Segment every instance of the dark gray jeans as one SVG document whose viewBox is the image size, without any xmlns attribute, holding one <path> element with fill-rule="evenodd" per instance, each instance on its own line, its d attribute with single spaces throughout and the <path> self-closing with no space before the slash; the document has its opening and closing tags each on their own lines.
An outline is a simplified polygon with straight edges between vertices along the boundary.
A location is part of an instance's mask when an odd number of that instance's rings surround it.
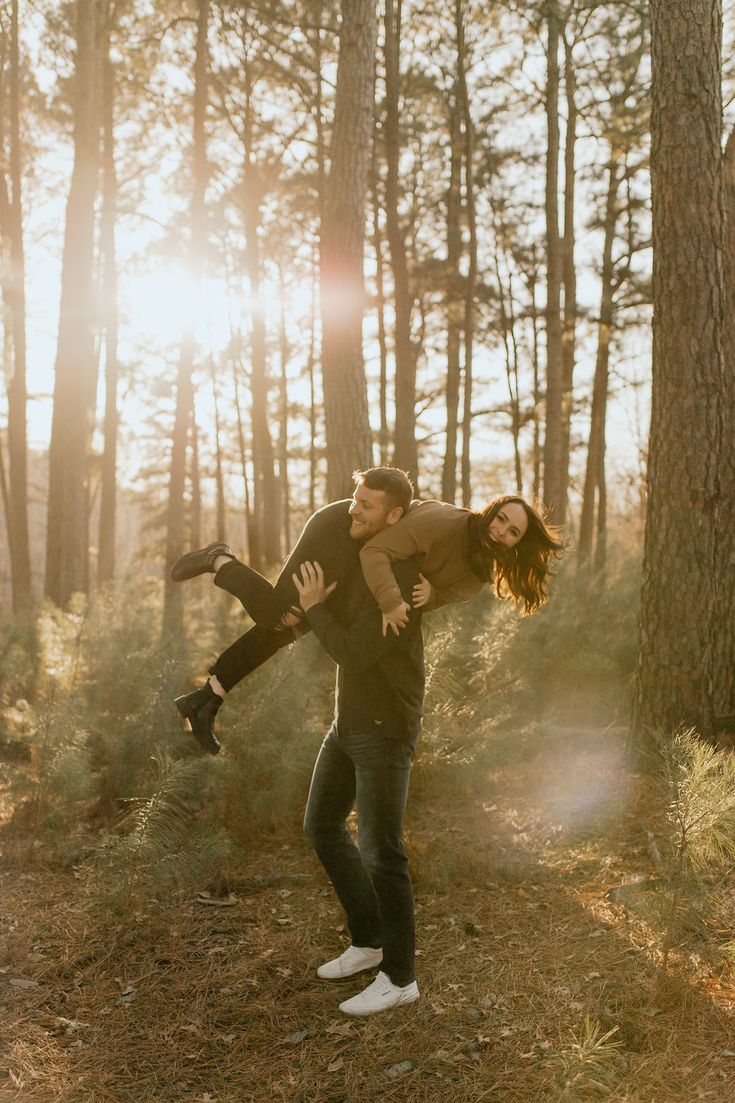
<svg viewBox="0 0 735 1103">
<path fill-rule="evenodd" d="M 324 740 L 314 768 L 303 827 L 328 875 L 346 914 L 353 945 L 384 948 L 382 969 L 396 985 L 404 986 L 414 981 L 415 932 L 413 894 L 407 859 L 402 842 L 402 828 L 408 792 L 414 744 L 371 733 L 340 730 L 335 723 Z M 353 807 L 357 809 L 359 848 L 354 843 L 346 822 Z"/>
</svg>

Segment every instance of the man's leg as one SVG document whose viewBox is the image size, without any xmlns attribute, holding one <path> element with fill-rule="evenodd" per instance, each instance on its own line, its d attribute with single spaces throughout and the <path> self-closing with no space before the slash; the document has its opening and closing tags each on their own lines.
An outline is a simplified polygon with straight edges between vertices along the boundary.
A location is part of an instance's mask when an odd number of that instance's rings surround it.
<svg viewBox="0 0 735 1103">
<path fill-rule="evenodd" d="M 415 936 L 414 901 L 407 857 L 402 842 L 403 820 L 406 808 L 413 751 L 411 744 L 372 733 L 347 733 L 344 740 L 345 749 L 356 766 L 356 800 L 360 853 L 373 885 L 378 904 L 383 950 L 382 970 L 397 987 L 406 987 L 414 981 Z"/>
<path fill-rule="evenodd" d="M 353 946 L 379 948 L 381 944 L 380 917 L 376 893 L 359 851 L 352 838 L 346 823 L 355 801 L 356 789 L 355 767 L 351 757 L 343 750 L 334 725 L 322 744 L 313 772 L 304 821 L 304 829 L 331 881 L 346 915 Z"/>
</svg>

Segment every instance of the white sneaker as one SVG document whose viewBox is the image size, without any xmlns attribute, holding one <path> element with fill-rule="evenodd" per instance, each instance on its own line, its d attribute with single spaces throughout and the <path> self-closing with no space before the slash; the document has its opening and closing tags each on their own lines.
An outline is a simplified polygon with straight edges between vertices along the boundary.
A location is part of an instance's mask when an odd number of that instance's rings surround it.
<svg viewBox="0 0 735 1103">
<path fill-rule="evenodd" d="M 350 976 L 364 970 L 375 968 L 381 963 L 383 955 L 381 948 L 361 947 L 350 945 L 340 956 L 325 963 L 318 967 L 317 974 L 322 979 L 335 980 Z"/>
<path fill-rule="evenodd" d="M 339 1009 L 346 1014 L 358 1016 L 365 1016 L 384 1011 L 398 1006 L 415 1002 L 419 997 L 419 991 L 416 980 L 404 987 L 400 987 L 392 983 L 389 977 L 381 970 L 374 981 L 360 993 L 339 1005 Z"/>
</svg>

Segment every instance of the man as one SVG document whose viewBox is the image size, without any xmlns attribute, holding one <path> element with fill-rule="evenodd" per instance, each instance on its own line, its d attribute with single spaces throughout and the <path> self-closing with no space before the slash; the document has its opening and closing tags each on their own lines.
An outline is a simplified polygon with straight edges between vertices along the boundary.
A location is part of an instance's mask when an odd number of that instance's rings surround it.
<svg viewBox="0 0 735 1103">
<path fill-rule="evenodd" d="M 308 624 L 338 666 L 334 722 L 321 747 L 313 773 L 304 822 L 305 831 L 332 882 L 346 914 L 352 943 L 340 956 L 320 966 L 317 972 L 322 979 L 337 980 L 382 965 L 375 980 L 363 991 L 339 1005 L 344 1014 L 366 1016 L 416 1001 L 420 995 L 414 973 L 415 931 L 412 886 L 401 835 L 411 764 L 420 729 L 425 681 L 420 611 L 412 609 L 401 635 L 383 634 L 382 615 L 360 572 L 355 572 L 342 595 L 340 620 L 326 603 L 332 589 L 318 563 L 305 562 L 293 579 Z M 350 509 L 352 538 L 364 542 L 401 517 L 388 491 L 359 482 Z M 395 564 L 396 579 L 408 604 L 419 574 L 415 562 L 408 560 Z M 358 813 L 359 848 L 352 839 L 346 821 L 354 805 Z"/>
</svg>

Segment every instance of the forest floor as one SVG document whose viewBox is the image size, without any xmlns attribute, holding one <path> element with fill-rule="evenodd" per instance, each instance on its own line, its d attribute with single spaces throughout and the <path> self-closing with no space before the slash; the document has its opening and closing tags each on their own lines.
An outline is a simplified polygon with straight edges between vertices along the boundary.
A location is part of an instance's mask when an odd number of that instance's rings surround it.
<svg viewBox="0 0 735 1103">
<path fill-rule="evenodd" d="M 153 900 L 125 918 L 100 921 L 74 868 L 63 868 L 11 820 L 0 832 L 0 1101 L 69 1103 L 366 1103 L 371 1100 L 526 1103 L 606 1099 L 624 1103 L 735 1102 L 735 982 L 728 968 L 715 969 L 701 956 L 675 955 L 663 974 L 659 941 L 634 906 L 636 878 L 656 875 L 643 825 L 649 812 L 648 785 L 625 768 L 623 733 L 552 729 L 536 752 L 443 788 L 417 774 L 408 827 L 408 845 L 415 873 L 420 1001 L 410 1007 L 361 1021 L 342 1016 L 336 1005 L 363 985 L 361 976 L 332 985 L 315 978 L 315 966 L 345 945 L 345 933 L 333 894 L 304 839 L 269 837 L 243 861 L 223 899 L 188 892 Z"/>
</svg>

